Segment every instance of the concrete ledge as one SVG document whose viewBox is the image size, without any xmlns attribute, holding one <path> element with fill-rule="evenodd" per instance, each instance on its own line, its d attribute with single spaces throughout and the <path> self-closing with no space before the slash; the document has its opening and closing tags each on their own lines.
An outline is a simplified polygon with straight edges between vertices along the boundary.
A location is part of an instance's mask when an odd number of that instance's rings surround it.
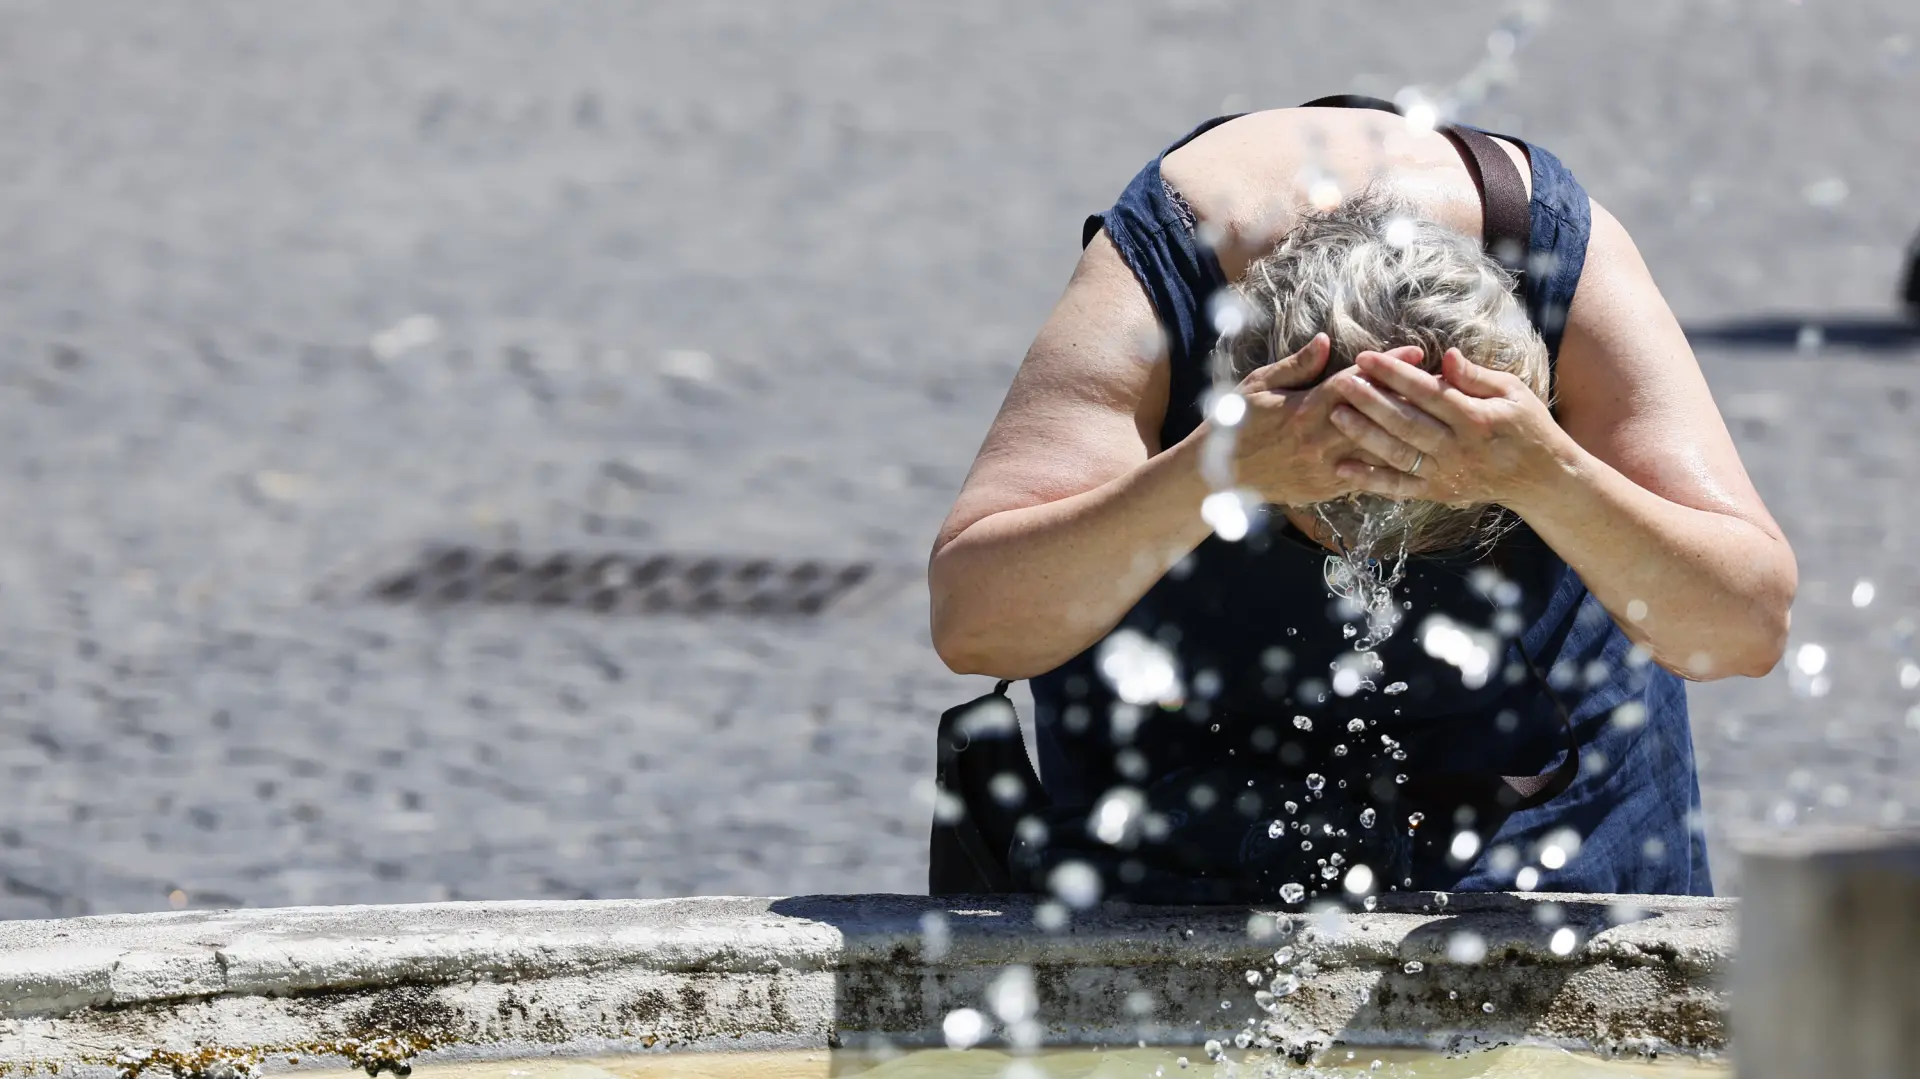
<svg viewBox="0 0 1920 1079">
<path fill-rule="evenodd" d="M 1037 930 L 1031 902 L 872 896 L 454 904 L 203 912 L 0 923 L 0 1075 L 46 1071 L 134 1075 L 150 1070 L 214 1077 L 297 1061 L 401 1068 L 414 1057 L 501 1057 L 689 1047 L 808 1047 L 883 1039 L 905 1044 L 934 1044 L 949 1010 L 982 1005 L 987 986 L 1009 965 L 1031 970 L 1047 1043 L 1195 1042 L 1236 1032 L 1256 1007 L 1245 972 L 1263 966 L 1281 943 L 1295 948 L 1302 985 L 1275 1014 L 1304 1043 L 1473 1045 L 1528 1038 L 1599 1051 L 1723 1051 L 1726 1041 L 1724 977 L 1734 941 L 1731 901 L 1659 897 L 1492 895 L 1394 897 L 1375 914 L 1293 913 L 1227 908 L 1106 910 L 1082 914 L 1055 934 Z M 1557 928 L 1572 929 L 1575 946 L 1562 956 L 1549 945 Z M 1485 947 L 1480 963 L 1465 962 L 1478 947 L 1448 947 L 1464 931 Z"/>
</svg>

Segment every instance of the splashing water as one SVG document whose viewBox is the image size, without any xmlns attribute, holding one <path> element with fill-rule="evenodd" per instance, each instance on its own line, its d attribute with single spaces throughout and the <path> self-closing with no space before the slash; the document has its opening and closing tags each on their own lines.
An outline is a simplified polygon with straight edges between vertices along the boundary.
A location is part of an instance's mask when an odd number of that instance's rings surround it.
<svg viewBox="0 0 1920 1079">
<path fill-rule="evenodd" d="M 1352 496 L 1335 502 L 1315 504 L 1311 509 L 1330 535 L 1337 554 L 1327 558 L 1324 576 L 1330 591 L 1366 619 L 1366 633 L 1360 633 L 1350 625 L 1342 629 L 1358 652 L 1370 651 L 1391 637 L 1400 624 L 1403 609 L 1394 601 L 1393 588 L 1403 579 L 1407 554 L 1407 509 L 1404 503 L 1375 496 Z"/>
</svg>

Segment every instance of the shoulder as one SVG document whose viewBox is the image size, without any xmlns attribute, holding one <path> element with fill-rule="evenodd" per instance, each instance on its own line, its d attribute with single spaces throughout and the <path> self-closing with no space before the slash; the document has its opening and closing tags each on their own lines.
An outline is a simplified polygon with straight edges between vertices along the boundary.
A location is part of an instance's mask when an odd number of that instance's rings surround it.
<svg viewBox="0 0 1920 1079">
<path fill-rule="evenodd" d="M 1165 155 L 1160 175 L 1193 206 L 1198 233 L 1213 246 L 1228 279 L 1237 279 L 1249 263 L 1273 250 L 1307 209 L 1334 204 L 1347 193 L 1382 184 L 1409 201 L 1427 218 L 1469 236 L 1480 236 L 1482 219 L 1478 194 L 1458 152 L 1443 134 L 1411 126 L 1395 114 L 1363 109 L 1295 108 L 1248 114 L 1213 128 Z M 1502 144 L 1528 177 L 1519 147 Z"/>
</svg>

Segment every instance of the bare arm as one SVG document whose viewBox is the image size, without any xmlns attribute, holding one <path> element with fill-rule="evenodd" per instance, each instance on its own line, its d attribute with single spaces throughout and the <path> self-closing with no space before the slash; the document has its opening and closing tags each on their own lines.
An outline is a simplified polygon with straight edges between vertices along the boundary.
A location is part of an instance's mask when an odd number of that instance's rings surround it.
<svg viewBox="0 0 1920 1079">
<path fill-rule="evenodd" d="M 1615 218 L 1595 204 L 1588 265 L 1573 303 L 1560 361 L 1561 423 L 1571 440 L 1562 450 L 1562 474 L 1568 478 L 1516 510 L 1573 567 L 1629 634 L 1667 668 L 1693 678 L 1764 674 L 1776 664 L 1785 646 L 1798 569 L 1791 548 L 1751 483 L 1688 343 L 1627 232 Z"/>
<path fill-rule="evenodd" d="M 1366 380 L 1350 380 L 1342 390 L 1353 410 L 1336 410 L 1333 421 L 1400 471 L 1353 464 L 1342 467 L 1366 489 L 1390 495 L 1504 503 L 1514 510 L 1574 569 L 1624 630 L 1666 668 L 1695 679 L 1765 674 L 1783 653 L 1797 574 L 1793 553 L 1747 477 L 1688 343 L 1623 227 L 1596 203 L 1587 262 L 1571 311 L 1559 361 L 1559 422 L 1512 376 L 1477 368 L 1450 351 L 1439 379 L 1387 357 L 1362 358 Z M 1434 463 L 1407 477 L 1416 451 Z"/>
<path fill-rule="evenodd" d="M 938 539 L 929 565 L 933 643 L 954 671 L 1020 678 L 1049 671 L 1102 638 L 1173 564 L 1210 535 L 1199 509 L 1209 490 L 1198 465 L 1208 425 L 1161 453 L 1157 436 L 1167 406 L 1169 371 L 1162 336 L 1145 293 L 1103 233 L 1089 246 L 1063 297 L 1029 351 Z M 1317 500 L 1336 490 L 1335 465 L 1357 449 L 1329 423 L 1333 391 L 1280 392 L 1311 380 L 1327 363 L 1327 342 L 1323 335 L 1300 352 L 1250 374 L 1240 386 L 1249 407 L 1236 432 L 1235 481 L 1280 502 Z"/>
<path fill-rule="evenodd" d="M 1050 670 L 1103 635 L 1171 565 L 1206 536 L 1198 508 L 1207 491 L 1195 467 L 1181 455 L 1164 454 L 1151 469 L 1167 398 L 1168 372 L 1164 346 L 1151 306 L 1103 231 L 1088 245 L 1063 297 L 1033 342 L 936 542 L 929 567 L 933 644 L 954 671 L 1020 678 Z"/>
</svg>

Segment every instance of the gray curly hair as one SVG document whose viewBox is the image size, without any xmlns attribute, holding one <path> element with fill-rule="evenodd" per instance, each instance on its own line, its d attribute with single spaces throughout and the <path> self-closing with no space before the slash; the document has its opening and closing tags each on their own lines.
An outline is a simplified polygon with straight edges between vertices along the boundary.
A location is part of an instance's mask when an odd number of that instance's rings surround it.
<svg viewBox="0 0 1920 1079">
<path fill-rule="evenodd" d="M 1330 357 L 1322 378 L 1352 365 L 1358 353 L 1416 344 L 1424 350 L 1423 368 L 1438 372 L 1444 351 L 1456 347 L 1475 364 L 1513 374 L 1550 403 L 1550 371 L 1546 348 L 1512 291 L 1513 278 L 1471 238 L 1420 218 L 1405 201 L 1371 188 L 1350 196 L 1332 211 L 1306 213 L 1271 253 L 1252 263 L 1235 290 L 1247 316 L 1243 329 L 1222 338 L 1213 353 L 1215 383 L 1230 387 L 1254 370 L 1297 352 L 1322 330 L 1330 336 Z M 1414 499 L 1400 502 L 1373 495 L 1358 495 L 1301 508 L 1319 516 L 1348 544 L 1385 518 L 1392 521 L 1392 540 L 1403 540 L 1405 554 L 1491 544 L 1514 520 L 1509 512 L 1490 504 L 1451 505 Z"/>
</svg>

